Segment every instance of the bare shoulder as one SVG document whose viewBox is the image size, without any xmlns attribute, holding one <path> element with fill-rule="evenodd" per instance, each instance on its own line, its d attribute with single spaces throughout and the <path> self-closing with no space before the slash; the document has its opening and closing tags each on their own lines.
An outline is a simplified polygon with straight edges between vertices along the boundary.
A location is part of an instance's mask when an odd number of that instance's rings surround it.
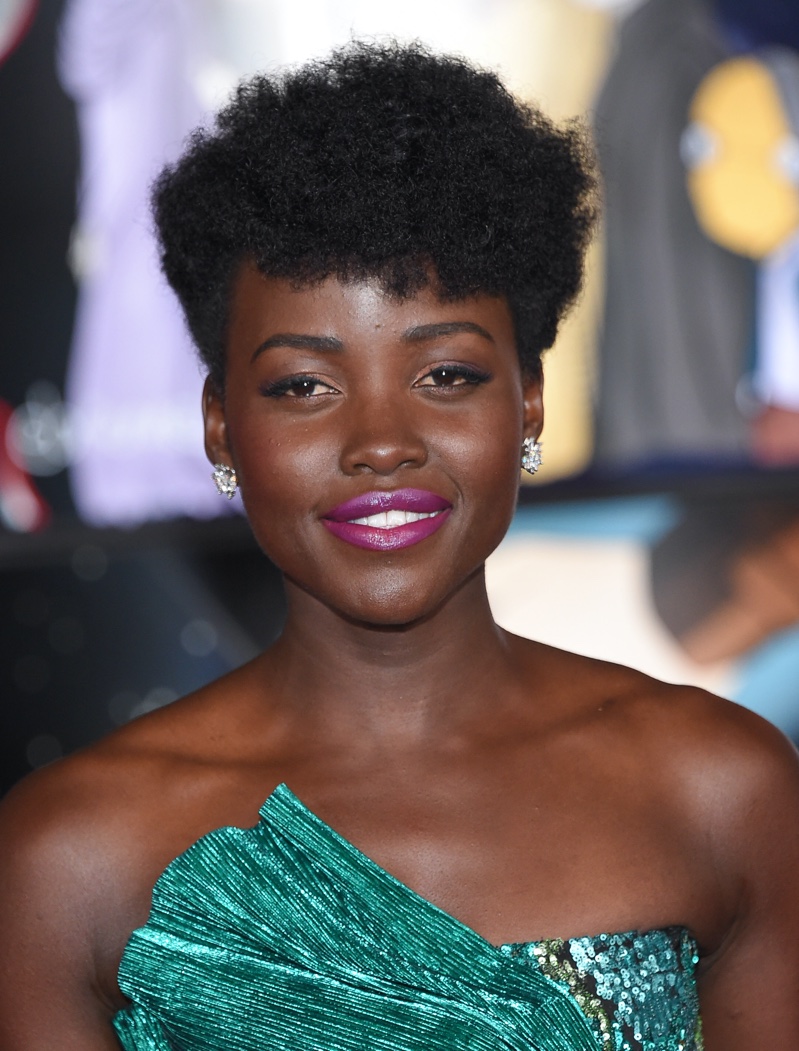
<svg viewBox="0 0 799 1051">
<path fill-rule="evenodd" d="M 111 1028 L 112 1015 L 123 1003 L 116 981 L 117 966 L 130 931 L 145 921 L 163 842 L 147 832 L 158 828 L 169 800 L 167 769 L 182 767 L 176 747 L 167 747 L 168 736 L 158 726 L 183 719 L 179 712 L 163 718 L 143 720 L 74 755 L 29 775 L 0 802 L 0 921 L 4 950 L 0 957 L 0 1046 L 37 1048 L 51 1046 L 55 1030 L 63 1047 L 117 1047 Z"/>
<path fill-rule="evenodd" d="M 794 746 L 775 726 L 751 711 L 735 703 L 694 687 L 664 683 L 633 671 L 626 679 L 627 688 L 609 703 L 618 706 L 620 715 L 634 734 L 642 754 L 653 762 L 652 770 L 660 767 L 676 776 L 695 798 L 724 805 L 727 811 L 762 792 L 799 793 L 799 755 Z"/>
<path fill-rule="evenodd" d="M 775 726 L 746 708 L 697 688 L 660 682 L 636 671 L 591 661 L 591 673 L 605 695 L 599 707 L 628 754 L 632 754 L 641 777 L 645 777 L 663 801 L 663 811 L 697 832 L 707 845 L 720 872 L 738 881 L 738 890 L 776 880 L 779 868 L 795 883 L 799 878 L 799 752 Z"/>
<path fill-rule="evenodd" d="M 42 857 L 67 853 L 74 856 L 76 846 L 84 840 L 91 840 L 95 847 L 105 832 L 111 834 L 124 823 L 123 815 L 127 812 L 134 813 L 138 804 L 143 806 L 159 764 L 154 757 L 112 736 L 75 754 L 32 773 L 12 788 L 0 804 L 0 838 L 19 861 L 30 853 Z"/>
<path fill-rule="evenodd" d="M 663 684 L 652 688 L 646 706 L 645 722 L 649 756 L 666 753 L 670 758 L 666 767 L 675 796 L 706 828 L 720 863 L 753 877 L 759 864 L 765 867 L 769 858 L 790 860 L 794 880 L 799 879 L 799 755 L 794 745 L 775 726 L 744 707 L 697 689 Z"/>
<path fill-rule="evenodd" d="M 30 852 L 91 858 L 91 864 L 100 865 L 105 854 L 139 838 L 136 850 L 141 850 L 141 836 L 146 826 L 162 826 L 176 808 L 185 811 L 209 789 L 226 750 L 223 685 L 214 684 L 161 710 L 142 717 L 85 748 L 26 777 L 0 802 L 0 837 L 21 859 Z"/>
<path fill-rule="evenodd" d="M 572 704 L 590 717 L 596 716 L 643 754 L 655 752 L 664 764 L 670 757 L 675 765 L 696 764 L 696 777 L 717 776 L 727 767 L 739 782 L 769 774 L 779 776 L 780 772 L 789 778 L 797 775 L 799 756 L 791 742 L 769 722 L 740 705 L 695 687 L 663 682 L 629 667 L 548 648 L 548 658 L 554 667 L 553 678 L 565 683 Z"/>
<path fill-rule="evenodd" d="M 0 880 L 13 883 L 29 902 L 40 895 L 47 901 L 51 883 L 58 888 L 58 900 L 69 900 L 73 908 L 83 896 L 97 900 L 99 888 L 120 886 L 111 876 L 123 865 L 126 854 L 132 854 L 143 823 L 149 813 L 155 818 L 168 801 L 170 783 L 174 781 L 181 763 L 157 744 L 160 735 L 145 727 L 127 728 L 71 756 L 32 773 L 15 786 L 0 803 Z M 167 772 L 171 766 L 177 772 L 170 779 Z"/>
<path fill-rule="evenodd" d="M 627 771 L 638 787 L 642 785 L 677 822 L 700 829 L 720 850 L 746 852 L 762 836 L 779 828 L 782 843 L 799 834 L 799 755 L 791 742 L 774 726 L 746 708 L 697 688 L 662 682 L 633 669 L 546 647 L 543 655 L 557 708 L 568 711 L 591 748 L 607 756 L 615 769 Z M 762 810 L 761 822 L 755 827 L 751 817 Z"/>
<path fill-rule="evenodd" d="M 32 774 L 17 785 L 0 804 L 0 922 L 7 951 L 0 960 L 0 1009 L 25 1029 L 37 1016 L 34 1007 L 25 1007 L 35 988 L 50 987 L 60 1002 L 104 1023 L 123 1003 L 115 980 L 120 957 L 131 931 L 146 922 L 154 884 L 168 863 L 200 836 L 226 822 L 208 800 L 231 799 L 215 789 L 230 779 L 223 758 L 227 753 L 221 713 L 225 698 L 215 687 L 138 720 L 84 750 Z"/>
<path fill-rule="evenodd" d="M 597 682 L 610 688 L 600 706 L 624 747 L 615 754 L 630 757 L 637 784 L 651 791 L 650 819 L 659 834 L 677 844 L 672 871 L 690 873 L 686 910 L 687 924 L 697 938 L 701 954 L 697 977 L 707 1049 L 764 1046 L 786 1050 L 798 1046 L 799 1014 L 795 991 L 799 984 L 799 758 L 792 743 L 770 723 L 740 706 L 695 688 L 661 683 L 625 669 L 593 667 Z"/>
</svg>

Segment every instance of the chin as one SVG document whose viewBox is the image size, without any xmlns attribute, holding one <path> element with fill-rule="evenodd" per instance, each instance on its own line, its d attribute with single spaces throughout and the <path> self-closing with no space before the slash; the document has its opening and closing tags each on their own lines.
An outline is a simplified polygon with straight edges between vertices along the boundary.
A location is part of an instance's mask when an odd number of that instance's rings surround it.
<svg viewBox="0 0 799 1051">
<path fill-rule="evenodd" d="M 411 627 L 424 622 L 432 616 L 443 603 L 432 604 L 420 604 L 417 596 L 405 603 L 395 602 L 383 604 L 376 604 L 367 610 L 360 610 L 356 616 L 349 618 L 368 627 L 400 630 Z"/>
<path fill-rule="evenodd" d="M 410 604 L 404 610 L 399 608 L 395 605 L 373 609 L 354 612 L 339 611 L 340 615 L 346 620 L 354 625 L 377 631 L 394 632 L 400 632 L 410 630 L 419 625 L 423 624 L 435 614 L 435 609 L 419 610 L 418 603 Z"/>
<path fill-rule="evenodd" d="M 400 574 L 393 580 L 382 577 L 379 588 L 362 590 L 346 607 L 338 607 L 338 612 L 352 623 L 379 629 L 396 630 L 409 629 L 424 623 L 433 617 L 446 605 L 457 598 L 470 583 L 481 575 L 482 564 L 457 583 L 450 582 L 448 587 L 442 579 L 436 582 L 437 586 L 425 588 L 419 581 L 412 581 Z"/>
<path fill-rule="evenodd" d="M 423 622 L 440 608 L 444 601 L 440 596 L 421 596 L 418 589 L 401 589 L 390 593 L 362 595 L 349 602 L 332 604 L 328 607 L 351 623 L 373 628 L 402 629 Z"/>
</svg>

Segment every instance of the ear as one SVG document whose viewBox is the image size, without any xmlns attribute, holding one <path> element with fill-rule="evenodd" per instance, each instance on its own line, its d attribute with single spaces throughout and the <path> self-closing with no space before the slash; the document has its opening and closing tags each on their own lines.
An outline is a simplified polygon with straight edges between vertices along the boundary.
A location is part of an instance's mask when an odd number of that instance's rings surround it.
<svg viewBox="0 0 799 1051">
<path fill-rule="evenodd" d="M 538 375 L 523 377 L 523 399 L 524 437 L 530 437 L 538 439 L 543 429 L 544 423 L 543 384 L 543 374 L 539 367 Z"/>
<path fill-rule="evenodd" d="M 202 398 L 206 455 L 212 464 L 225 464 L 233 467 L 230 450 L 228 446 L 224 404 L 216 385 L 209 376 L 205 381 Z"/>
</svg>

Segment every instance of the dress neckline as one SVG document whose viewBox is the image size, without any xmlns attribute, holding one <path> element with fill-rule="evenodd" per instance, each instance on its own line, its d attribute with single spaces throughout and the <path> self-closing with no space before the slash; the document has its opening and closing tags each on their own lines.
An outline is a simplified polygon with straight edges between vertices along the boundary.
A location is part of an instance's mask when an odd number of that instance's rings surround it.
<svg viewBox="0 0 799 1051">
<path fill-rule="evenodd" d="M 420 894 L 389 872 L 333 828 L 306 805 L 285 783 L 280 782 L 259 808 L 259 819 L 254 826 L 224 825 L 203 834 L 167 864 L 153 886 L 152 901 L 190 857 L 218 838 L 227 835 L 252 836 L 272 824 L 280 825 L 284 834 L 291 837 L 293 825 L 298 822 L 302 825 L 304 835 L 316 833 L 320 851 L 333 842 L 341 853 L 358 866 L 369 871 L 376 880 L 396 889 L 447 925 L 460 931 L 464 937 L 491 954 L 505 954 L 509 951 L 544 945 L 556 940 L 564 942 L 586 941 L 597 942 L 603 939 L 618 938 L 633 939 L 656 933 L 678 933 L 689 938 L 695 947 L 697 942 L 687 927 L 679 924 L 650 928 L 637 928 L 621 931 L 604 931 L 594 934 L 557 936 L 538 940 L 505 942 L 498 944 L 490 941 L 473 928 Z M 144 926 L 149 926 L 152 909 Z"/>
<path fill-rule="evenodd" d="M 678 924 L 652 928 L 637 928 L 621 931 L 604 931 L 594 934 L 558 936 L 536 940 L 503 942 L 499 944 L 490 941 L 470 926 L 420 894 L 380 865 L 315 813 L 284 783 L 280 783 L 270 794 L 259 809 L 259 823 L 252 828 L 257 829 L 262 822 L 277 821 L 284 825 L 284 830 L 288 832 L 286 817 L 294 813 L 308 824 L 315 827 L 323 839 L 333 839 L 344 853 L 349 855 L 362 867 L 371 871 L 375 878 L 396 887 L 426 910 L 435 912 L 447 923 L 458 928 L 469 938 L 479 941 L 488 951 L 504 953 L 508 951 L 543 945 L 556 940 L 565 942 L 586 941 L 596 942 L 610 937 L 633 939 L 656 933 L 678 933 L 682 936 L 686 935 L 695 946 L 697 941 L 684 925 Z"/>
</svg>

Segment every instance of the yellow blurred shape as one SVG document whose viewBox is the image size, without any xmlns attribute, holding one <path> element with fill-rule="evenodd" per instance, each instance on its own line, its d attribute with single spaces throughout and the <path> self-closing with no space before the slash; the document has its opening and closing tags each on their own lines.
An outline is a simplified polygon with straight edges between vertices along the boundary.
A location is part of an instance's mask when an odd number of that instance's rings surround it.
<svg viewBox="0 0 799 1051">
<path fill-rule="evenodd" d="M 502 11 L 506 49 L 500 68 L 518 96 L 535 102 L 557 121 L 588 111 L 606 67 L 614 32 L 614 20 L 608 13 L 591 9 L 569 0 L 506 0 L 495 5 L 498 16 Z M 579 472 L 589 465 L 593 452 L 592 387 L 594 382 L 596 333 L 601 307 L 601 262 L 599 245 L 595 243 L 588 255 L 585 291 L 561 327 L 555 346 L 544 356 L 546 421 L 543 436 L 543 467 L 534 478 L 523 472 L 522 484 L 545 484 Z"/>
<path fill-rule="evenodd" d="M 698 220 L 709 237 L 736 253 L 755 258 L 768 256 L 799 227 L 799 192 L 779 165 L 780 149 L 793 135 L 777 86 L 767 67 L 755 58 L 743 57 L 729 60 L 714 68 L 701 83 L 692 101 L 689 116 L 693 126 L 705 139 L 709 147 L 707 157 L 698 159 L 695 167 L 689 164 L 688 187 Z"/>
</svg>

